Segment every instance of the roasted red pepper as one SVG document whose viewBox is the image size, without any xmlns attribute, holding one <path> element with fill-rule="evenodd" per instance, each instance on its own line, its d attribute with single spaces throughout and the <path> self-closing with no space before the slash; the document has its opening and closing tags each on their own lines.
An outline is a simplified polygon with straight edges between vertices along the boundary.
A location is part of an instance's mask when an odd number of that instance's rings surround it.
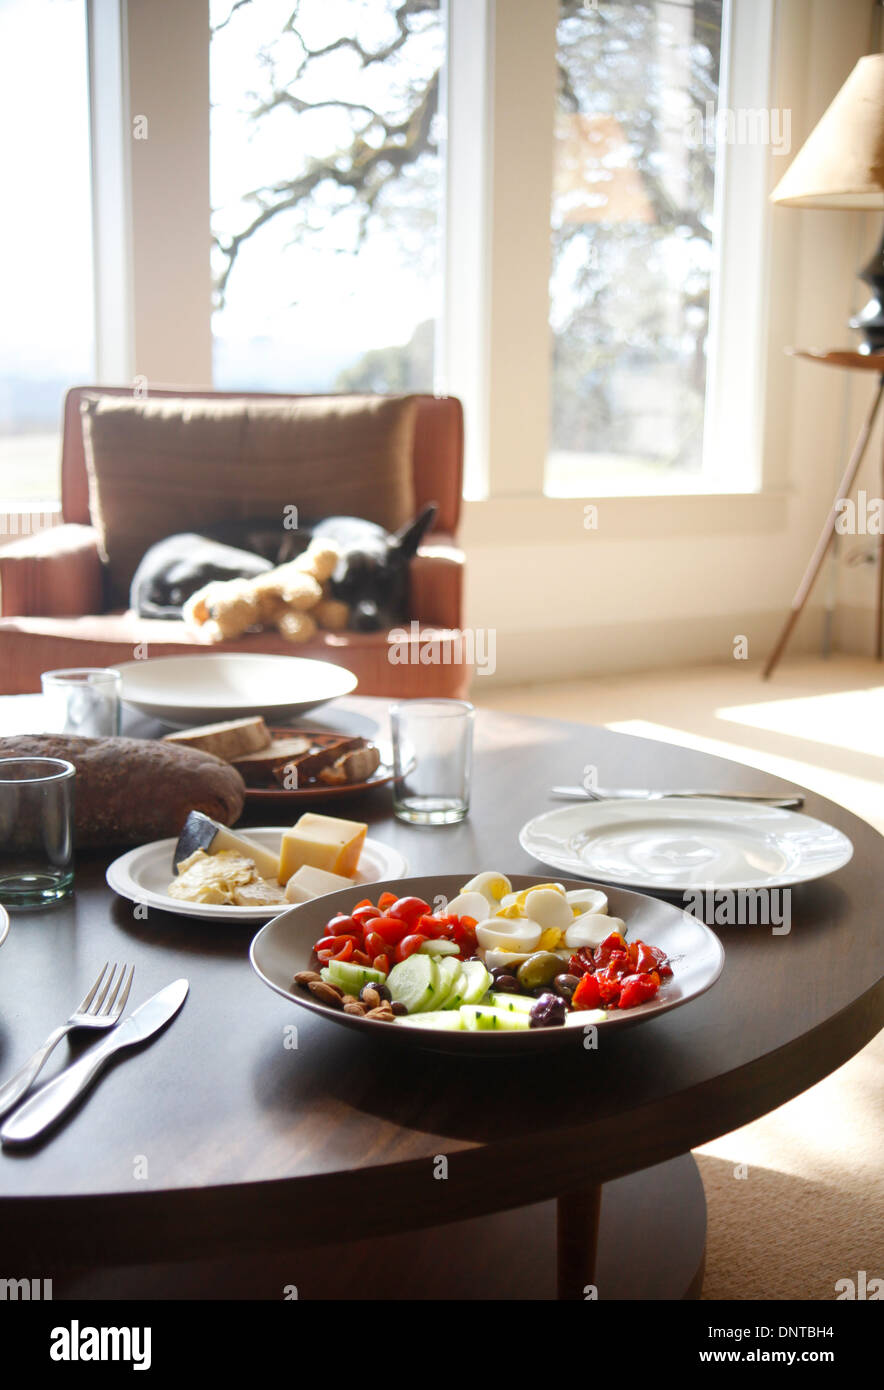
<svg viewBox="0 0 884 1390">
<path fill-rule="evenodd" d="M 656 994 L 659 987 L 659 976 L 654 972 L 628 975 L 621 982 L 621 990 L 619 1002 L 619 1008 L 629 1008 L 646 1002 Z"/>
<path fill-rule="evenodd" d="M 571 1002 L 572 1008 L 576 1010 L 593 1009 L 599 1008 L 601 1004 L 601 992 L 598 980 L 593 974 L 585 973 L 574 991 Z"/>
</svg>

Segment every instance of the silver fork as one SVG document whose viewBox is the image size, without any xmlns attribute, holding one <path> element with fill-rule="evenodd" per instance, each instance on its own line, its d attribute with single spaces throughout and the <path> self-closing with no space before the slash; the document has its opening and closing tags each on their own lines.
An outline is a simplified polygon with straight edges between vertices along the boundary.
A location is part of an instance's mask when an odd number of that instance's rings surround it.
<svg viewBox="0 0 884 1390">
<path fill-rule="evenodd" d="M 66 1023 L 55 1029 L 28 1061 L 0 1090 L 0 1116 L 6 1114 L 26 1093 L 40 1072 L 49 1056 L 61 1039 L 73 1029 L 82 1028 L 101 1030 L 109 1028 L 117 1023 L 127 1002 L 135 969 L 130 967 L 126 976 L 126 964 L 121 965 L 118 976 L 116 962 L 104 979 L 109 966 L 106 962 L 92 987 Z"/>
</svg>

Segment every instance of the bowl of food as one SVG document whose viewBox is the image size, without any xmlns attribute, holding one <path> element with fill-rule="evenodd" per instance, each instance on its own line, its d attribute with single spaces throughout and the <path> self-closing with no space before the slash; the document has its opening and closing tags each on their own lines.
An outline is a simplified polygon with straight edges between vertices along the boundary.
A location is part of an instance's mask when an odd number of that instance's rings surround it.
<svg viewBox="0 0 884 1390">
<path fill-rule="evenodd" d="M 491 870 L 472 875 L 432 875 L 374 883 L 368 892 L 340 890 L 275 916 L 253 939 L 249 959 L 260 978 L 274 991 L 333 1023 L 367 1036 L 382 1036 L 401 1045 L 487 1055 L 583 1045 L 588 1030 L 620 1028 L 658 1017 L 700 996 L 717 981 L 725 956 L 716 934 L 684 909 L 638 893 L 567 880 L 551 882 Z"/>
</svg>

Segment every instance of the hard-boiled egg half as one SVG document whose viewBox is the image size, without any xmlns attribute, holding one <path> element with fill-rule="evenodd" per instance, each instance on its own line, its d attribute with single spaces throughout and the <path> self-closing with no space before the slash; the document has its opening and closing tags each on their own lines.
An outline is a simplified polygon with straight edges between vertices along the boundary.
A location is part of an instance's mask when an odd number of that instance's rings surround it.
<svg viewBox="0 0 884 1390">
<path fill-rule="evenodd" d="M 606 895 L 598 889 L 588 888 L 569 891 L 565 895 L 567 901 L 571 906 L 575 918 L 586 913 L 599 914 L 606 914 L 608 910 L 608 901 Z"/>
<path fill-rule="evenodd" d="M 476 935 L 478 945 L 485 950 L 494 949 L 506 951 L 530 953 L 536 949 L 544 932 L 540 924 L 527 918 L 507 919 L 493 917 L 477 924 Z"/>
<path fill-rule="evenodd" d="M 500 872 L 494 871 L 485 871 L 477 875 L 461 888 L 459 896 L 475 893 L 481 894 L 486 901 L 487 907 L 490 911 L 486 911 L 483 916 L 491 915 L 499 909 L 502 899 L 513 892 L 510 880 Z"/>
<path fill-rule="evenodd" d="M 572 922 L 565 932 L 564 939 L 566 945 L 576 950 L 582 947 L 597 947 L 613 932 L 620 932 L 625 938 L 627 929 L 625 924 L 621 919 L 601 913 L 586 912 Z"/>
<path fill-rule="evenodd" d="M 461 917 L 469 917 L 477 922 L 485 920 L 489 914 L 489 900 L 479 891 L 462 891 L 456 898 L 449 902 L 446 912 Z"/>
</svg>

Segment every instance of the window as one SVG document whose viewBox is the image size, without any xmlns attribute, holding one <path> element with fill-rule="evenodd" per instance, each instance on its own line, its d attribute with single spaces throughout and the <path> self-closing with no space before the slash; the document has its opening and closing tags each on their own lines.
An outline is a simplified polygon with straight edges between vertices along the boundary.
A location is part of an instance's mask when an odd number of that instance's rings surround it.
<svg viewBox="0 0 884 1390">
<path fill-rule="evenodd" d="M 5 213 L 0 223 L 0 497 L 7 511 L 34 510 L 59 497 L 59 428 L 63 393 L 72 383 L 93 379 L 94 345 L 87 36 L 85 0 L 0 0 L 0 180 L 5 196 Z"/>
<path fill-rule="evenodd" d="M 259 7 L 212 0 L 210 65 L 213 264 L 216 294 L 213 328 L 214 383 L 218 388 L 308 391 L 358 390 L 381 391 L 433 390 L 436 318 L 439 313 L 443 177 L 438 106 L 446 34 L 439 0 L 264 0 Z"/>
<path fill-rule="evenodd" d="M 545 481 L 547 494 L 576 497 L 599 491 L 639 492 L 683 490 L 697 481 L 703 467 L 710 309 L 716 260 L 716 146 L 711 115 L 718 105 L 722 59 L 722 0 L 605 0 L 599 6 L 561 0 L 557 36 L 558 93 L 555 141 L 550 302 L 552 369 L 550 444 Z"/>
</svg>

